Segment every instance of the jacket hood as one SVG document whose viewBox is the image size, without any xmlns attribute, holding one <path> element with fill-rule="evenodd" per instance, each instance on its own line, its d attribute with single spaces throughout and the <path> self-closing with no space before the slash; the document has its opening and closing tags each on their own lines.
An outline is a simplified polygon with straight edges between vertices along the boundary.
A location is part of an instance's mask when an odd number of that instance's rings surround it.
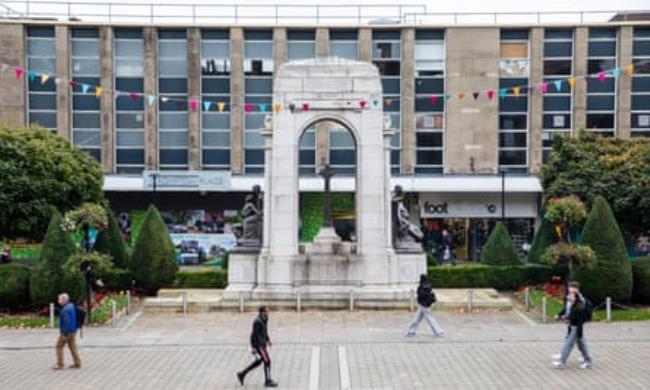
<svg viewBox="0 0 650 390">
<path fill-rule="evenodd" d="M 425 274 L 421 274 L 420 279 L 420 284 L 429 283 L 430 283 L 427 275 Z"/>
</svg>

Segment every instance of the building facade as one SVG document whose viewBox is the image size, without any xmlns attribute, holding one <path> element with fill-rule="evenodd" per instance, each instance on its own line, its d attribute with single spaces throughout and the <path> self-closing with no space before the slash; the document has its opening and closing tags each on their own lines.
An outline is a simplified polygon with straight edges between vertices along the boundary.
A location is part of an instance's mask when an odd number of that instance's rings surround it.
<svg viewBox="0 0 650 390">
<path fill-rule="evenodd" d="M 541 188 L 537 175 L 548 156 L 553 135 L 569 136 L 581 129 L 619 138 L 650 136 L 650 23 L 641 21 L 566 25 L 389 25 L 307 26 L 279 25 L 167 26 L 7 20 L 0 22 L 0 62 L 5 70 L 0 75 L 0 120 L 17 125 L 37 124 L 56 133 L 99 160 L 106 175 L 105 190 L 116 211 L 142 210 L 153 200 L 161 209 L 216 211 L 215 219 L 231 217 L 243 202 L 243 194 L 256 184 L 263 185 L 265 146 L 263 136 L 264 118 L 272 112 L 273 75 L 285 61 L 332 56 L 374 63 L 382 79 L 382 106 L 395 132 L 389 143 L 392 185 L 401 185 L 411 198 L 411 216 L 419 217 L 432 242 L 442 225 L 452 229 L 461 257 L 473 258 L 494 221 L 505 219 L 519 244 L 530 241 L 539 209 Z M 300 192 L 322 192 L 322 181 L 316 174 L 328 163 L 337 173 L 331 184 L 336 192 L 353 192 L 356 152 L 353 138 L 336 124 L 319 124 L 305 131 L 300 141 Z M 25 77 L 17 78 L 11 68 L 25 69 Z M 565 80 L 573 76 L 579 80 L 573 86 Z M 495 97 L 482 96 L 485 90 L 493 90 Z M 542 93 L 537 86 L 545 82 L 548 89 Z M 624 71 L 628 65 L 635 65 L 630 75 Z M 602 80 L 594 80 L 600 71 L 605 72 Z"/>
</svg>

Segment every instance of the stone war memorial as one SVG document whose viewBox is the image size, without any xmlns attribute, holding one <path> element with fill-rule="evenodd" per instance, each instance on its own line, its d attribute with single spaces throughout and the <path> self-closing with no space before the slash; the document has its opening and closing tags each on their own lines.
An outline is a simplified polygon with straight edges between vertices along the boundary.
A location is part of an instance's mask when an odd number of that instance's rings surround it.
<svg viewBox="0 0 650 390">
<path fill-rule="evenodd" d="M 408 212 L 402 203 L 401 188 L 390 189 L 389 155 L 390 121 L 385 120 L 382 108 L 381 85 L 378 69 L 369 63 L 335 58 L 319 58 L 285 63 L 280 68 L 275 79 L 273 102 L 275 107 L 288 107 L 268 116 L 265 125 L 266 159 L 263 201 L 255 199 L 259 189 L 247 198 L 243 225 L 238 245 L 229 258 L 228 283 L 223 299 L 238 299 L 242 294 L 246 299 L 265 300 L 282 300 L 295 299 L 297 292 L 306 300 L 326 300 L 347 299 L 351 291 L 360 299 L 384 301 L 406 298 L 421 274 L 426 272 L 426 258 L 418 241 L 423 237 L 420 228 L 410 222 Z M 356 215 L 356 242 L 342 241 L 331 225 L 329 213 L 329 183 L 332 173 L 327 166 L 319 175 L 324 179 L 325 192 L 324 223 L 312 243 L 299 242 L 299 182 L 298 157 L 300 136 L 309 128 L 323 122 L 333 122 L 343 127 L 353 136 L 357 149 L 357 164 L 355 193 Z M 261 222 L 263 229 L 255 230 Z"/>
</svg>

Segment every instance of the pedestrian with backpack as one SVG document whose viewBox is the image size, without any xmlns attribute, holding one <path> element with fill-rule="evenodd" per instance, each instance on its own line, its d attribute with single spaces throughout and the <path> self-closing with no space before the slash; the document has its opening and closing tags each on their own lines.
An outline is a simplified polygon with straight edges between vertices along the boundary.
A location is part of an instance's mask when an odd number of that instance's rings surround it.
<svg viewBox="0 0 650 390">
<path fill-rule="evenodd" d="M 248 373 L 263 363 L 264 365 L 265 387 L 277 387 L 279 384 L 271 379 L 271 362 L 267 347 L 272 346 L 268 331 L 269 310 L 267 306 L 260 306 L 258 316 L 254 319 L 252 332 L 250 337 L 251 353 L 255 356 L 255 360 L 247 367 L 243 370 L 236 373 L 237 380 L 243 387 L 245 377 Z"/>
<path fill-rule="evenodd" d="M 81 361 L 76 343 L 77 321 L 77 310 L 75 304 L 71 302 L 67 293 L 63 293 L 58 296 L 58 302 L 61 307 L 59 323 L 60 327 L 60 333 L 56 345 L 56 357 L 57 361 L 53 369 L 60 370 L 64 368 L 63 351 L 66 344 L 67 344 L 71 352 L 74 364 L 68 367 L 77 369 L 81 368 Z"/>
<path fill-rule="evenodd" d="M 432 289 L 432 285 L 425 273 L 420 276 L 420 281 L 417 292 L 418 309 L 410 325 L 406 336 L 410 337 L 414 336 L 419 325 L 423 318 L 427 321 L 434 335 L 440 337 L 445 333 L 436 320 L 435 320 L 430 311 L 430 306 L 437 301 Z"/>
<path fill-rule="evenodd" d="M 580 368 L 585 369 L 591 369 L 593 362 L 589 350 L 586 338 L 584 334 L 584 324 L 592 319 L 593 305 L 580 293 L 579 289 L 580 285 L 577 281 L 570 281 L 568 287 L 568 291 L 564 301 L 564 309 L 555 317 L 566 321 L 568 325 L 567 333 L 560 354 L 553 356 L 553 366 L 560 369 L 564 368 L 573 348 L 576 344 L 582 355 L 582 359 L 579 358 Z"/>
</svg>

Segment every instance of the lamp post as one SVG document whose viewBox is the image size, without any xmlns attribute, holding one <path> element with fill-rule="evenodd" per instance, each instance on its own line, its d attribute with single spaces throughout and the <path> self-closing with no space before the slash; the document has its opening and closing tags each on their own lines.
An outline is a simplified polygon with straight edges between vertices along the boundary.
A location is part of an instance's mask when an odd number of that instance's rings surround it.
<svg viewBox="0 0 650 390">
<path fill-rule="evenodd" d="M 503 170 L 500 172 L 501 176 L 501 222 L 505 224 L 505 175 L 507 174 Z"/>
<path fill-rule="evenodd" d="M 151 175 L 152 179 L 152 204 L 157 207 L 156 202 L 156 197 L 157 183 L 157 179 L 158 173 L 157 172 L 153 172 Z"/>
</svg>

